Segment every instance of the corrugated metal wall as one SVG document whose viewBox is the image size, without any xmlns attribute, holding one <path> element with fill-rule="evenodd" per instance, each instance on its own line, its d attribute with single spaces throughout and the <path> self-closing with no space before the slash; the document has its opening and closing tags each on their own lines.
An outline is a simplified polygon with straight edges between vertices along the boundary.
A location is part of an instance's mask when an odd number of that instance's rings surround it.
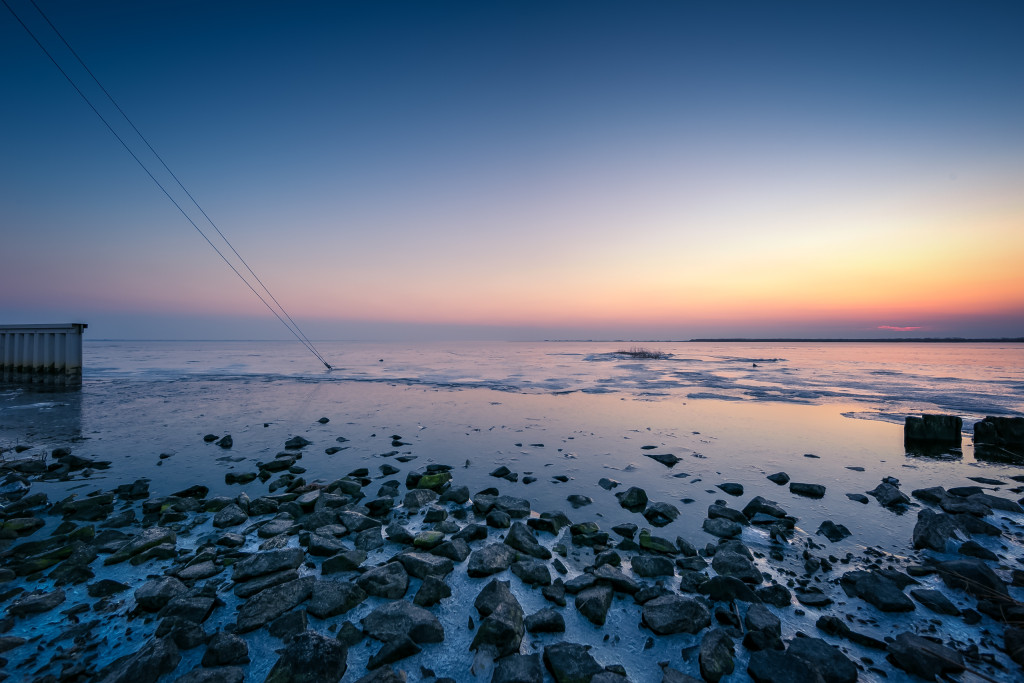
<svg viewBox="0 0 1024 683">
<path fill-rule="evenodd" d="M 0 383 L 33 383 L 63 385 L 80 383 L 82 375 L 82 334 L 87 325 L 82 323 L 31 325 L 0 325 Z"/>
</svg>

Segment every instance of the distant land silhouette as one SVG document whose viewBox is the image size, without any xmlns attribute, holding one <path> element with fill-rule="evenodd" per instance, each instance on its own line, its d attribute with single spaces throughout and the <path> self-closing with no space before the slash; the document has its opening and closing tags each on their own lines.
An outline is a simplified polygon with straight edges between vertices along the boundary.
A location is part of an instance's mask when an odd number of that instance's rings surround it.
<svg viewBox="0 0 1024 683">
<path fill-rule="evenodd" d="M 543 341 L 552 342 L 590 342 L 613 343 L 751 343 L 910 343 L 1024 343 L 1024 337 L 980 338 L 946 337 L 898 338 L 759 338 L 731 337 L 729 338 L 696 338 L 684 340 L 626 339 L 548 339 Z"/>
</svg>

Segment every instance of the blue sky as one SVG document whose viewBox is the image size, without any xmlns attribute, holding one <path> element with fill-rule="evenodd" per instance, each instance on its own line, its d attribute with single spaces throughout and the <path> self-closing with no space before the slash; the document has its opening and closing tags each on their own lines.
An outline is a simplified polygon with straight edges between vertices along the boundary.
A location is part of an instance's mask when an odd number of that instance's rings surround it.
<svg viewBox="0 0 1024 683">
<path fill-rule="evenodd" d="M 511 337 L 886 336 L 888 327 L 917 327 L 921 336 L 1024 336 L 1024 77 L 1023 6 L 1018 3 L 870 2 L 605 2 L 81 3 L 37 2 L 291 313 L 315 335 L 336 338 L 446 335 Z M 84 319 L 100 337 L 280 337 L 287 332 L 231 273 L 125 152 L 6 10 L 0 16 L 5 162 L 0 168 L 0 201 L 8 259 L 0 276 L 0 319 L 16 322 Z M 26 0 L 8 0 L 98 105 L 103 100 Z M 108 104 L 101 109 L 139 150 Z"/>
</svg>

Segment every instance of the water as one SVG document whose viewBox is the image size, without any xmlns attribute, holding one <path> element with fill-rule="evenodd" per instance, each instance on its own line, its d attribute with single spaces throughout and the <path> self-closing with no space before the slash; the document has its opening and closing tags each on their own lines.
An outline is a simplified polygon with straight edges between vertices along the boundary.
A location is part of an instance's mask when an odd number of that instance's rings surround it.
<svg viewBox="0 0 1024 683">
<path fill-rule="evenodd" d="M 683 514 L 657 533 L 670 539 L 680 535 L 700 547 L 714 539 L 700 529 L 708 504 L 723 498 L 736 508 L 758 494 L 774 499 L 799 519 L 794 545 L 813 540 L 827 546 L 816 553 L 855 558 L 832 575 L 854 568 L 868 546 L 895 560 L 907 556 L 916 510 L 903 515 L 844 496 L 873 489 L 884 476 L 898 477 L 905 493 L 921 487 L 969 485 L 973 475 L 1004 480 L 993 492 L 1016 498 L 1010 476 L 1024 474 L 1018 463 L 985 461 L 971 448 L 970 426 L 983 415 L 1024 415 L 1024 345 L 974 344 L 648 344 L 667 355 L 661 359 L 634 359 L 614 353 L 628 344 L 587 342 L 415 344 L 322 343 L 319 350 L 338 368 L 328 372 L 296 342 L 86 342 L 84 383 L 78 392 L 38 393 L 16 388 L 0 389 L 0 447 L 29 446 L 23 457 L 40 457 L 56 446 L 70 446 L 76 454 L 111 461 L 111 468 L 67 481 L 32 484 L 54 500 L 149 477 L 153 494 L 167 494 L 198 482 L 211 486 L 211 495 L 265 495 L 268 484 L 227 485 L 224 474 L 254 471 L 256 462 L 272 459 L 290 436 L 301 435 L 313 442 L 300 460 L 306 481 L 330 481 L 362 466 L 378 478 L 404 480 L 406 472 L 433 462 L 454 465 L 456 482 L 475 492 L 494 485 L 504 493 L 531 499 L 534 511 L 562 510 L 574 521 L 595 520 L 604 528 L 645 519 L 618 506 L 613 494 L 629 486 L 644 487 L 652 501 L 672 502 Z M 697 637 L 658 638 L 653 651 L 642 648 L 648 632 L 637 629 L 638 611 L 631 601 L 616 600 L 605 629 L 597 629 L 566 608 L 567 638 L 594 643 L 599 662 L 624 662 L 633 681 L 661 680 L 654 661 L 665 660 L 695 676 L 694 662 L 679 656 Z M 923 412 L 954 413 L 966 418 L 963 450 L 940 457 L 917 457 L 903 449 L 903 416 Z M 435 607 L 448 633 L 445 645 L 399 663 L 417 681 L 420 664 L 461 680 L 469 679 L 464 604 Z M 832 584 L 838 602 L 855 602 L 876 623 L 860 628 L 879 638 L 907 629 L 910 624 L 846 597 Z M 764 478 L 783 469 L 795 480 L 824 484 L 828 492 L 822 500 L 800 498 Z M 821 612 L 808 608 L 803 616 L 780 610 L 787 639 L 799 630 L 819 637 L 813 622 Z M 742 536 L 766 572 L 780 570 L 766 559 L 770 543 L 762 531 L 748 528 Z M 965 644 L 980 637 L 957 619 L 929 614 L 947 635 Z M 134 638 L 118 643 L 113 619 L 110 658 L 135 650 L 156 625 L 136 626 Z M 846 524 L 853 536 L 834 545 L 814 533 L 820 523 L 829 519 Z M 51 632 L 54 616 L 45 615 L 19 623 L 23 638 Z M 1008 534 L 1001 539 L 979 539 L 1000 554 L 1021 557 L 1019 539 Z M 510 577 L 527 614 L 543 606 L 543 599 Z M 448 579 L 457 595 L 478 590 L 483 584 L 457 572 Z M 115 577 L 136 586 L 157 569 L 152 563 Z M 231 434 L 235 445 L 228 451 L 202 440 L 205 434 Z M 260 680 L 275 657 L 255 658 L 247 680 Z M 487 476 L 499 464 L 520 474 L 517 484 Z M 732 499 L 714 486 L 727 481 L 743 484 L 745 495 Z M 360 645 L 349 655 L 355 671 L 376 648 Z M 563 636 L 526 637 L 524 651 L 534 651 Z M 594 504 L 575 510 L 565 501 L 570 493 L 590 496 Z M 670 452 L 682 460 L 670 468 L 644 455 Z M 586 551 L 566 560 L 572 576 L 589 562 Z M 326 621 L 356 620 L 372 607 L 372 600 L 354 613 Z M 604 476 L 622 483 L 611 492 L 595 485 Z M 209 528 L 209 522 L 179 543 L 185 548 Z M 252 634 L 250 647 L 269 647 L 263 634 Z M 382 464 L 399 466 L 398 475 L 380 477 Z M 878 655 L 843 643 L 853 657 Z M 407 463 L 396 462 L 395 453 L 415 458 Z M 981 627 L 999 630 L 986 616 Z M 207 629 L 221 625 L 217 612 Z M 601 643 L 605 632 L 619 639 Z M 396 434 L 405 445 L 392 447 Z"/>
</svg>

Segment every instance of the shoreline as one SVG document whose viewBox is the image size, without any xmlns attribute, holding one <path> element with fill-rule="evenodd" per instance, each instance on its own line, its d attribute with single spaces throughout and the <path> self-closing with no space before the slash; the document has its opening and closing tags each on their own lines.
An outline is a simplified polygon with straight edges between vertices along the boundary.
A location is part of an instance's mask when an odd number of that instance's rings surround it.
<svg viewBox="0 0 1024 683">
<path fill-rule="evenodd" d="M 611 397 L 502 396 L 483 390 L 440 392 L 416 388 L 393 387 L 323 396 L 306 409 L 329 416 L 329 423 L 275 419 L 268 428 L 255 421 L 267 416 L 261 405 L 229 405 L 212 414 L 213 407 L 232 403 L 232 392 L 192 408 L 235 433 L 232 449 L 200 442 L 202 426 L 186 411 L 180 424 L 193 424 L 183 440 L 194 444 L 154 463 L 155 452 L 147 458 L 152 479 L 146 497 L 134 501 L 113 496 L 114 516 L 133 509 L 138 520 L 118 529 L 144 534 L 145 508 L 184 506 L 181 519 L 150 513 L 150 529 L 177 527 L 174 557 L 150 559 L 134 569 L 119 563 L 112 576 L 129 587 L 107 600 L 88 597 L 85 587 L 105 577 L 104 553 L 87 565 L 96 577 L 66 588 L 66 603 L 31 618 L 17 618 L 5 636 L 23 637 L 26 625 L 46 644 L 57 631 L 44 625 L 74 603 L 86 606 L 79 618 L 85 623 L 100 613 L 115 629 L 130 626 L 137 637 L 113 647 L 110 655 L 137 651 L 164 621 L 137 609 L 135 594 L 151 575 L 179 572 L 210 561 L 211 577 L 182 582 L 198 600 L 208 593 L 226 604 L 214 607 L 202 626 L 209 635 L 236 622 L 243 602 L 233 595 L 238 582 L 227 580 L 243 553 L 269 553 L 268 543 L 299 549 L 306 518 L 321 511 L 286 505 L 302 496 L 333 496 L 346 489 L 367 496 L 331 510 L 360 512 L 385 527 L 395 520 L 413 534 L 435 526 L 409 505 L 409 476 L 430 466 L 450 465 L 454 480 L 449 491 L 469 484 L 467 501 L 426 502 L 425 508 L 450 523 L 442 544 L 476 524 L 487 529 L 487 539 L 467 541 L 471 554 L 504 542 L 510 528 L 487 527 L 486 488 L 495 487 L 501 495 L 530 501 L 531 515 L 507 520 L 540 524 L 537 513 L 563 514 L 578 525 L 594 521 L 608 537 L 608 550 L 578 543 L 567 525 L 556 535 L 530 528 L 530 533 L 548 552 L 562 544 L 567 552 L 542 561 L 551 577 L 567 582 L 614 567 L 630 580 L 655 586 L 658 581 L 673 595 L 703 600 L 706 596 L 681 591 L 679 583 L 703 561 L 709 578 L 719 574 L 706 544 L 719 548 L 718 539 L 703 528 L 713 507 L 717 519 L 735 518 L 757 494 L 775 501 L 795 520 L 787 543 L 774 543 L 766 526 L 742 525 L 738 538 L 753 557 L 753 566 L 794 593 L 801 583 L 820 588 L 833 604 L 817 607 L 793 597 L 788 607 L 768 607 L 779 620 L 783 640 L 792 642 L 798 632 L 843 648 L 864 681 L 872 678 L 871 666 L 881 667 L 894 680 L 911 680 L 885 660 L 885 653 L 829 634 L 816 627 L 819 616 L 852 615 L 850 626 L 879 640 L 935 618 L 942 624 L 935 633 L 955 640 L 962 652 L 973 641 L 985 652 L 979 629 L 997 630 L 1002 626 L 987 616 L 971 626 L 960 617 L 934 614 L 917 601 L 912 618 L 879 610 L 860 598 L 847 596 L 840 577 L 852 571 L 876 571 L 890 565 L 905 571 L 929 555 L 949 560 L 960 556 L 910 548 L 918 514 L 940 507 L 912 496 L 903 514 L 870 498 L 867 504 L 849 499 L 844 493 L 863 495 L 891 475 L 903 480 L 898 490 L 909 496 L 917 487 L 971 485 L 968 475 L 1004 481 L 1002 486 L 985 485 L 987 494 L 1020 487 L 1007 477 L 1020 469 L 1005 465 L 974 464 L 968 443 L 959 462 L 906 457 L 894 426 L 832 417 L 815 426 L 807 417 L 832 411 L 828 406 L 728 406 L 721 410 L 691 401 L 680 414 L 678 406 L 642 404 L 643 410 Z M 456 595 L 426 609 L 436 617 L 446 633 L 442 643 L 412 643 L 423 651 L 387 665 L 407 671 L 409 680 L 433 680 L 420 672 L 421 665 L 458 680 L 490 680 L 490 676 L 469 677 L 475 656 L 468 648 L 486 619 L 470 604 L 493 577 L 506 581 L 525 618 L 548 606 L 563 616 L 565 634 L 523 634 L 523 653 L 540 655 L 515 660 L 527 668 L 543 662 L 543 653 L 561 639 L 592 645 L 591 655 L 601 666 L 621 662 L 631 681 L 655 681 L 666 675 L 657 662 L 668 661 L 670 667 L 700 679 L 700 647 L 714 629 L 730 628 L 714 610 L 730 601 L 708 605 L 713 624 L 694 634 L 657 635 L 648 627 L 638 629 L 645 609 L 620 579 L 602 579 L 590 588 L 600 607 L 611 590 L 604 627 L 593 625 L 574 604 L 580 593 L 568 593 L 566 607 L 557 607 L 508 568 L 486 578 L 469 578 L 470 556 L 454 564 L 444 579 Z M 382 548 L 370 550 L 359 571 L 323 574 L 324 556 L 304 551 L 296 579 L 311 583 L 341 580 L 354 583 L 409 547 L 389 540 Z M 114 458 L 108 470 L 95 470 L 94 478 L 82 478 L 78 469 L 70 481 L 51 490 L 74 489 L 79 500 L 112 492 L 131 481 L 132 459 Z M 344 632 L 351 639 L 356 635 L 344 622 L 362 629 L 360 619 L 394 599 L 370 596 L 341 615 L 318 619 L 309 615 L 308 597 L 295 606 L 307 610 L 307 626 L 329 638 Z M 274 463 L 277 453 L 297 453 L 282 447 L 284 434 L 294 432 L 312 442 L 291 465 L 271 474 L 267 484 L 223 484 L 226 473 L 260 472 L 256 462 Z M 264 680 L 284 643 L 261 628 L 243 633 L 251 660 L 245 680 Z M 1023 569 L 1012 557 L 1021 557 L 1022 515 L 1000 511 L 980 519 L 1005 527 L 1001 541 L 1012 549 L 1002 552 L 987 536 L 976 537 L 984 547 L 1009 556 L 1012 561 L 991 564 Z M 679 510 L 679 518 L 663 527 L 653 526 L 641 512 L 624 509 L 614 495 L 635 487 L 646 490 L 649 499 L 644 511 L 655 503 L 669 504 Z M 217 529 L 212 521 L 229 505 L 243 502 L 277 502 L 278 513 L 250 514 L 251 520 Z M 384 642 L 366 636 L 348 648 L 346 680 L 356 680 Z M 630 522 L 670 541 L 676 548 L 671 554 L 652 552 L 612 530 Z M 964 592 L 944 586 L 937 575 L 915 577 L 922 585 L 900 588 L 908 601 L 910 589 L 940 590 L 962 610 L 976 610 L 976 601 Z M 795 482 L 823 483 L 827 491 L 822 499 L 802 497 L 764 478 L 777 469 L 788 471 Z M 991 653 L 1001 670 L 983 659 L 970 663 L 1000 680 L 1011 680 L 1020 673 L 998 648 Z M 72 454 L 93 458 L 125 436 L 114 433 L 70 446 Z M 741 643 L 750 629 L 741 621 L 738 634 L 725 634 L 734 642 L 736 680 L 742 680 L 752 652 Z M 201 499 L 157 500 L 187 487 L 168 488 L 172 482 L 210 485 L 211 492 Z M 63 522 L 64 513 L 50 515 L 37 508 L 45 526 L 17 542 L 42 541 Z M 260 529 L 273 523 L 283 504 L 298 518 L 280 527 L 293 531 L 261 538 Z M 198 664 L 207 648 L 199 645 L 180 652 L 182 660 L 169 681 Z M 833 543 L 815 532 L 826 521 L 847 525 L 852 535 Z M 603 424 L 603 434 L 569 429 L 576 410 L 586 410 L 589 424 Z M 374 517 L 365 503 L 382 500 L 381 488 L 395 491 L 389 512 Z M 790 443 L 790 455 L 779 453 L 779 445 L 757 446 L 770 431 L 789 434 L 779 443 Z M 649 558 L 667 558 L 672 566 L 672 577 L 640 575 L 661 562 Z M 247 529 L 238 548 L 218 545 L 215 539 Z M 360 531 L 350 531 L 332 540 L 354 552 Z M 403 598 L 410 602 L 427 581 L 412 577 Z M 460 416 L 448 422 L 436 422 L 438 401 Z M 69 520 L 79 528 L 90 526 L 102 536 L 104 521 L 75 520 L 73 512 Z M 343 484 L 332 492 L 331 484 L 364 467 L 366 476 L 348 477 L 360 485 Z M 490 475 L 500 464 L 519 475 L 515 482 Z M 682 552 L 672 539 L 679 536 L 701 552 L 694 556 Z M 731 496 L 716 486 L 730 482 L 743 485 L 743 495 Z M 670 467 L 647 456 L 665 452 L 681 459 Z M 857 457 L 865 472 L 849 471 L 842 459 Z M 3 654 L 17 667 L 23 644 Z M 576 508 L 566 498 L 583 495 L 593 501 Z M 744 618 L 752 603 L 734 601 L 737 613 Z M 386 409 L 386 415 L 405 415 L 393 432 L 385 427 L 397 423 L 379 412 Z M 810 575 L 803 551 L 820 562 Z M 167 431 L 142 437 L 140 444 L 167 437 Z M 54 589 L 46 571 L 41 582 L 26 585 Z M 241 410 L 254 411 L 246 423 L 238 423 L 237 414 Z M 599 478 L 622 482 L 609 490 L 598 484 Z M 0 605 L 7 610 L 18 598 L 8 594 Z M 687 434 L 685 425 L 704 426 L 700 434 Z M 52 488 L 34 482 L 29 494 Z M 38 656 L 39 664 L 58 642 L 59 638 Z M 748 429 L 747 439 L 734 433 L 740 424 Z M 1022 589 L 1014 585 L 1009 594 L 1019 601 Z M 172 402 L 164 419 L 181 409 Z M 733 461 L 728 454 L 744 453 L 743 461 Z M 566 575 L 558 574 L 555 558 L 565 567 Z M 497 405 L 483 400 L 488 396 L 502 399 Z M 330 448 L 344 448 L 330 456 L 322 452 Z M 1008 584 L 1017 579 L 1000 569 Z M 168 429 L 180 431 L 181 425 L 172 421 Z M 872 537 L 890 539 L 879 546 Z M 549 413 L 558 404 L 565 413 Z M 750 567 L 738 560 L 739 572 Z M 235 462 L 219 461 L 223 458 L 243 458 Z M 420 419 L 435 415 L 433 424 Z"/>
</svg>

